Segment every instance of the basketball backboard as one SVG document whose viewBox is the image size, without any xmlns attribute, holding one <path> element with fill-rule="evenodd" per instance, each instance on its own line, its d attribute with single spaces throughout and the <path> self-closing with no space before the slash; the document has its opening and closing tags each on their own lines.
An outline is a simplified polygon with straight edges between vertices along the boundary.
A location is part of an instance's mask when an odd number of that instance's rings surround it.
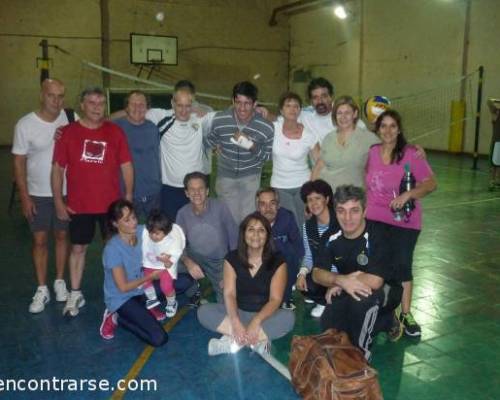
<svg viewBox="0 0 500 400">
<path fill-rule="evenodd" d="M 177 65 L 177 37 L 171 36 L 145 35 L 147 34 L 130 33 L 130 62 L 133 64 L 152 64 Z"/>
</svg>

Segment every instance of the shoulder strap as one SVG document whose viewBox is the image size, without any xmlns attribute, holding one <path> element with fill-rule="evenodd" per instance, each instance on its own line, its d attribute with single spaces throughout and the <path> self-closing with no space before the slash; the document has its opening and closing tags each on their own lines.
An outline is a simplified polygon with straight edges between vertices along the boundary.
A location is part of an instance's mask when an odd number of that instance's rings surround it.
<svg viewBox="0 0 500 400">
<path fill-rule="evenodd" d="M 64 108 L 64 111 L 68 120 L 69 123 L 71 123 L 75 121 L 75 114 L 73 109 L 69 108 Z"/>
<path fill-rule="evenodd" d="M 160 139 L 161 141 L 161 139 L 166 132 L 172 127 L 175 121 L 175 116 L 169 116 L 159 121 L 157 125 L 159 129 Z"/>
</svg>

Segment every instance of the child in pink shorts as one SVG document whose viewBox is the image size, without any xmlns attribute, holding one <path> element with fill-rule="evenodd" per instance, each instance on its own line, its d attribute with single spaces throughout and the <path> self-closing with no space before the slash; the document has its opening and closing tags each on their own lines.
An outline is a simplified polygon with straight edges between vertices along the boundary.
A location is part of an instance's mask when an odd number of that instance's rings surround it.
<svg viewBox="0 0 500 400">
<path fill-rule="evenodd" d="M 146 228 L 143 232 L 142 250 L 143 266 L 143 272 L 146 277 L 159 269 L 161 271 L 159 280 L 161 289 L 167 299 L 167 303 L 165 311 L 166 316 L 170 317 L 174 316 L 177 310 L 177 306 L 176 295 L 174 287 L 174 280 L 177 279 L 177 264 L 184 250 L 186 242 L 185 236 L 181 228 L 176 224 L 171 222 L 165 214 L 158 210 L 153 210 L 148 217 L 146 223 Z M 160 304 L 157 297 L 151 280 L 144 284 L 144 290 L 147 297 L 146 307 L 150 309 L 154 308 Z"/>
</svg>

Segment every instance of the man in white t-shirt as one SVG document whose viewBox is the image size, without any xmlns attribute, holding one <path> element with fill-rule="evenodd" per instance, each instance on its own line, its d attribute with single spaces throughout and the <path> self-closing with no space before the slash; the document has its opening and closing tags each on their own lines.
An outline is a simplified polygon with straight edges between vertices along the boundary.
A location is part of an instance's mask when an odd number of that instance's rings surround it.
<svg viewBox="0 0 500 400">
<path fill-rule="evenodd" d="M 320 143 L 320 145 L 328 134 L 336 129 L 332 119 L 332 112 L 334 101 L 334 89 L 331 83 L 326 79 L 322 77 L 318 77 L 311 80 L 308 86 L 308 96 L 312 107 L 304 108 L 299 117 L 299 121 L 303 123 L 307 128 L 316 134 Z M 364 122 L 358 119 L 357 125 L 361 128 L 366 128 Z"/>
<path fill-rule="evenodd" d="M 183 179 L 186 174 L 196 171 L 204 171 L 203 155 L 204 151 L 204 137 L 209 127 L 211 114 L 201 118 L 192 112 L 193 95 L 191 91 L 185 88 L 180 88 L 174 92 L 172 102 L 173 114 L 168 110 L 155 108 L 147 111 L 146 118 L 157 124 L 160 132 L 160 157 L 162 184 L 160 203 L 162 209 L 173 222 L 178 210 L 189 202 L 184 190 Z"/>
<path fill-rule="evenodd" d="M 56 279 L 53 286 L 57 301 L 63 302 L 67 300 L 68 293 L 64 279 L 64 272 L 67 255 L 67 221 L 57 219 L 50 182 L 55 130 L 59 127 L 68 124 L 68 115 L 63 109 L 65 90 L 63 83 L 56 79 L 46 79 L 42 84 L 41 89 L 39 110 L 30 113 L 21 118 L 16 124 L 12 149 L 14 157 L 14 168 L 15 178 L 22 205 L 22 211 L 28 222 L 33 235 L 33 249 L 32 254 L 38 286 L 28 310 L 32 313 L 38 313 L 43 311 L 46 305 L 50 300 L 50 293 L 46 285 L 48 258 L 48 250 L 47 243 L 50 230 L 54 232 L 55 248 Z M 73 113 L 68 113 L 70 120 Z"/>
<path fill-rule="evenodd" d="M 303 109 L 299 117 L 299 119 L 306 127 L 317 135 L 320 142 L 321 143 L 328 133 L 332 132 L 335 128 L 333 124 L 331 113 L 332 112 L 334 97 L 334 92 L 332 84 L 325 78 L 320 77 L 312 79 L 308 86 L 308 96 L 313 109 Z"/>
</svg>

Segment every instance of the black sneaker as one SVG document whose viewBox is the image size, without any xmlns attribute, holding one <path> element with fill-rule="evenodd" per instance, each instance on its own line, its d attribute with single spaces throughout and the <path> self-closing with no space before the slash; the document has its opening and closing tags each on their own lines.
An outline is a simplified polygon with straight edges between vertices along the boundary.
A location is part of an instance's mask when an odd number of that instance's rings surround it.
<svg viewBox="0 0 500 400">
<path fill-rule="evenodd" d="M 414 337 L 418 337 L 421 336 L 421 329 L 420 325 L 416 322 L 411 312 L 407 312 L 409 313 L 401 313 L 400 318 L 400 320 L 404 327 L 404 333 L 408 336 Z"/>
<path fill-rule="evenodd" d="M 200 306 L 201 298 L 201 292 L 198 290 L 194 295 L 190 297 L 188 304 L 189 307 L 193 308 L 197 308 Z"/>
</svg>

